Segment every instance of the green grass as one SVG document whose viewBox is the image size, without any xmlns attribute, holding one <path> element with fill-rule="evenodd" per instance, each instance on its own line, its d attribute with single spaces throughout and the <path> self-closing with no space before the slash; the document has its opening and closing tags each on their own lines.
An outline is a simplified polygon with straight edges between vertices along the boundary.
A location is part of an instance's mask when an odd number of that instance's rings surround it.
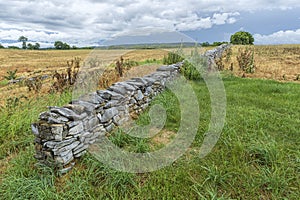
<svg viewBox="0 0 300 200">
<path fill-rule="evenodd" d="M 151 173 L 134 174 L 118 172 L 105 166 L 88 154 L 81 158 L 73 170 L 68 174 L 62 177 L 56 177 L 50 168 L 34 167 L 35 161 L 33 157 L 34 149 L 32 143 L 33 137 L 30 132 L 30 123 L 36 120 L 40 112 L 45 109 L 46 105 L 60 105 L 66 103 L 69 98 L 67 94 L 61 99 L 55 96 L 40 99 L 38 104 L 33 100 L 16 107 L 14 113 L 10 116 L 1 113 L 0 130 L 2 159 L 10 158 L 7 164 L 3 161 L 0 183 L 0 199 L 298 199 L 300 195 L 300 132 L 300 85 L 293 83 L 283 83 L 267 80 L 242 79 L 227 75 L 223 78 L 227 96 L 227 113 L 225 126 L 218 142 L 211 153 L 203 159 L 199 159 L 199 149 L 202 143 L 203 135 L 208 128 L 210 116 L 210 101 L 208 91 L 204 82 L 190 82 L 193 86 L 199 100 L 201 116 L 198 133 L 194 142 L 188 152 L 170 166 Z M 176 100 L 170 91 L 166 91 L 154 101 L 166 106 L 168 119 L 165 128 L 173 131 L 177 130 L 180 113 L 171 105 L 176 105 Z M 112 141 L 126 149 L 137 152 L 148 150 L 148 141 L 134 139 L 117 131 L 111 137 Z M 144 124 L 150 123 L 146 113 L 139 118 L 139 123 Z M 11 118 L 15 122 L 11 124 Z"/>
</svg>

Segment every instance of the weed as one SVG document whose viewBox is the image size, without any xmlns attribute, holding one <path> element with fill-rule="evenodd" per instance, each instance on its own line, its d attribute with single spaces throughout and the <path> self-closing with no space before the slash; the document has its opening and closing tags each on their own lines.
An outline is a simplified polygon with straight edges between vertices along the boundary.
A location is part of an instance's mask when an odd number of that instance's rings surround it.
<svg viewBox="0 0 300 200">
<path fill-rule="evenodd" d="M 52 76 L 53 79 L 55 80 L 51 87 L 50 91 L 48 91 L 52 93 L 55 92 L 62 92 L 72 86 L 75 82 L 79 71 L 81 58 L 76 57 L 70 61 L 67 61 L 67 66 L 68 66 L 65 72 L 58 73 L 56 70 Z"/>
<path fill-rule="evenodd" d="M 254 73 L 255 71 L 254 54 L 254 49 L 247 47 L 245 48 L 239 48 L 238 51 L 237 59 L 238 63 L 239 66 L 242 71 L 248 73 Z"/>
<path fill-rule="evenodd" d="M 10 70 L 6 72 L 7 74 L 8 75 L 3 77 L 7 80 L 13 80 L 17 78 L 16 72 L 17 74 L 17 69 L 16 69 L 12 71 Z"/>
<path fill-rule="evenodd" d="M 36 93 L 37 93 L 41 90 L 43 83 L 42 76 L 38 76 L 36 77 L 25 79 L 25 85 L 30 93 L 30 91 L 33 91 Z"/>
</svg>

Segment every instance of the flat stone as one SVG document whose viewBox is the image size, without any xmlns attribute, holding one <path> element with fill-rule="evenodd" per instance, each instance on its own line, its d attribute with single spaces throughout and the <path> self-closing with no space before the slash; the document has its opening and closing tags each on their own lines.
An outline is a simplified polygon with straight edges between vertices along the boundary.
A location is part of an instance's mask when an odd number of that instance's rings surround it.
<svg viewBox="0 0 300 200">
<path fill-rule="evenodd" d="M 130 80 L 134 80 L 133 81 L 142 83 L 144 85 L 148 84 L 147 83 L 147 81 L 143 78 L 133 78 Z"/>
<path fill-rule="evenodd" d="M 85 143 L 80 143 L 80 145 L 78 145 L 75 149 L 74 147 L 73 152 L 74 154 L 79 153 L 79 152 L 84 150 L 88 148 L 88 145 L 84 144 Z"/>
<path fill-rule="evenodd" d="M 93 133 L 99 133 L 103 135 L 105 135 L 106 131 L 103 125 L 101 124 L 100 124 L 96 126 L 90 131 Z"/>
<path fill-rule="evenodd" d="M 147 81 L 147 86 L 151 85 L 157 80 L 151 77 L 144 77 L 143 79 Z"/>
<path fill-rule="evenodd" d="M 143 83 L 132 80 L 128 80 L 130 81 L 126 81 L 126 84 L 128 84 L 136 88 L 136 89 L 141 88 L 143 88 L 145 85 Z"/>
<path fill-rule="evenodd" d="M 127 82 L 119 82 L 113 85 L 115 86 L 119 86 L 124 88 L 128 91 L 135 91 L 136 89 L 136 88 L 128 84 L 125 83 Z"/>
<path fill-rule="evenodd" d="M 107 90 L 101 90 L 96 92 L 103 98 L 109 100 L 113 99 L 114 100 L 123 99 L 124 97 L 124 96 L 120 94 L 113 91 Z"/>
<path fill-rule="evenodd" d="M 76 154 L 73 155 L 75 156 L 73 157 L 78 158 L 84 155 L 87 151 L 85 150 Z"/>
<path fill-rule="evenodd" d="M 69 109 L 72 110 L 78 114 L 82 114 L 85 110 L 85 107 L 77 104 L 67 104 L 69 105 L 65 105 L 64 107 Z"/>
<path fill-rule="evenodd" d="M 85 108 L 84 109 L 84 110 L 89 113 L 93 113 L 98 106 L 92 103 L 90 103 L 85 101 L 77 100 L 79 101 L 74 101 L 73 104 L 77 104 Z"/>
<path fill-rule="evenodd" d="M 75 141 L 69 145 L 63 147 L 58 149 L 53 149 L 54 156 L 55 155 L 59 155 L 63 152 L 68 151 L 70 151 L 77 147 L 80 143 L 79 141 Z"/>
<path fill-rule="evenodd" d="M 118 93 L 124 96 L 128 94 L 128 90 L 127 92 L 126 88 L 123 87 L 119 85 L 120 86 L 115 85 L 110 87 L 109 86 L 108 90 Z"/>
<path fill-rule="evenodd" d="M 56 156 L 55 159 L 56 163 L 59 163 L 65 165 L 69 163 L 74 159 L 72 151 L 71 150 L 68 154 L 62 157 L 60 156 Z"/>
<path fill-rule="evenodd" d="M 50 107 L 50 111 L 61 115 L 69 119 L 74 120 L 82 119 L 82 116 L 77 114 L 73 111 L 67 108 L 54 107 Z"/>
<path fill-rule="evenodd" d="M 67 125 L 69 128 L 75 127 L 76 126 L 80 124 L 81 123 L 83 122 L 81 121 L 70 121 L 72 122 L 68 122 Z"/>
<path fill-rule="evenodd" d="M 89 94 L 79 97 L 81 98 L 78 98 L 82 101 L 87 102 L 94 104 L 102 104 L 105 100 L 99 96 L 96 92 L 94 92 Z"/>
<path fill-rule="evenodd" d="M 81 133 L 83 131 L 84 131 L 83 123 L 81 122 L 79 122 L 78 125 L 75 126 L 70 129 L 68 135 L 75 135 Z"/>
<path fill-rule="evenodd" d="M 157 71 L 174 71 L 178 69 L 178 68 L 172 65 L 167 65 L 169 66 L 162 66 L 157 69 Z"/>
<path fill-rule="evenodd" d="M 120 101 L 116 100 L 110 100 L 112 101 L 108 101 L 105 105 L 104 107 L 105 109 L 108 108 L 114 107 L 120 105 Z"/>
<path fill-rule="evenodd" d="M 39 119 L 46 121 L 49 123 L 53 124 L 57 124 L 64 123 L 69 121 L 69 119 L 58 114 L 47 111 L 48 112 L 44 112 L 39 115 Z"/>
<path fill-rule="evenodd" d="M 71 138 L 71 139 L 61 141 L 61 142 L 48 141 L 43 144 L 46 147 L 53 149 L 59 149 L 72 143 L 76 140 L 75 138 Z"/>
</svg>

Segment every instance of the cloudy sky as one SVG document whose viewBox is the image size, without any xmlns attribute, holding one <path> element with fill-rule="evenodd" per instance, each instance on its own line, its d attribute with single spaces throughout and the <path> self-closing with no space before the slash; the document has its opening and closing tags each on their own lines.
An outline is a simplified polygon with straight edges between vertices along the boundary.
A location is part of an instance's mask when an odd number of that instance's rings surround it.
<svg viewBox="0 0 300 200">
<path fill-rule="evenodd" d="M 254 35 L 256 44 L 269 44 L 300 43 L 300 5 L 299 0 L 248 0 L 240 1 L 226 0 L 153 0 L 63 0 L 0 0 L 0 43 L 4 45 L 20 45 L 16 40 L 22 35 L 27 36 L 30 42 L 41 42 L 42 47 L 53 46 L 54 41 L 59 40 L 78 46 L 98 45 L 117 37 L 126 37 L 136 35 L 144 35 L 148 32 L 148 39 L 152 37 L 150 32 L 177 31 L 186 35 L 199 42 L 229 41 L 230 35 L 240 30 L 248 31 Z M 159 34 L 162 39 L 168 42 L 173 38 L 167 34 Z"/>
</svg>

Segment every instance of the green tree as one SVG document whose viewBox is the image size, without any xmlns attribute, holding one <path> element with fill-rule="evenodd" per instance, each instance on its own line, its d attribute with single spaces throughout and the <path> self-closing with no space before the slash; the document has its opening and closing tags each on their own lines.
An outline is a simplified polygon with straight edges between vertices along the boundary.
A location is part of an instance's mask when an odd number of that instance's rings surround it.
<svg viewBox="0 0 300 200">
<path fill-rule="evenodd" d="M 70 45 L 66 44 L 68 43 L 64 43 L 61 41 L 55 41 L 54 45 L 56 49 L 70 49 Z"/>
<path fill-rule="evenodd" d="M 240 45 L 253 45 L 254 41 L 254 39 L 252 35 L 248 32 L 243 31 L 239 31 L 239 32 L 234 33 L 236 34 L 231 35 L 230 42 L 230 43 Z"/>
<path fill-rule="evenodd" d="M 35 46 L 30 43 L 27 44 L 27 49 L 31 50 L 35 49 L 32 47 Z"/>
<path fill-rule="evenodd" d="M 22 49 L 26 49 L 27 47 L 26 43 L 28 40 L 29 39 L 24 36 L 20 36 L 18 40 L 18 41 L 22 42 Z"/>
<path fill-rule="evenodd" d="M 5 48 L 0 42 L 0 49 L 1 49 Z"/>
<path fill-rule="evenodd" d="M 35 43 L 34 48 L 36 50 L 40 49 L 40 44 L 39 43 Z"/>
</svg>

